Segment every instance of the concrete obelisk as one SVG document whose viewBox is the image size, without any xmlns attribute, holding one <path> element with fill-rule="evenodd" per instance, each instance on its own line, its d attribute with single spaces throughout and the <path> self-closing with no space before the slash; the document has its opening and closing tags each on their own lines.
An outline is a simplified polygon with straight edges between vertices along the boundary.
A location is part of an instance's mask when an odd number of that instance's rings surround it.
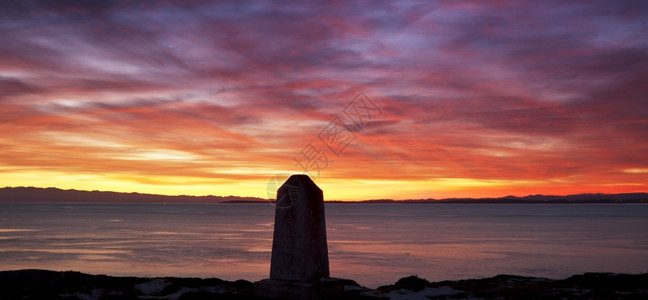
<svg viewBox="0 0 648 300">
<path fill-rule="evenodd" d="M 270 275 L 271 280 L 310 282 L 322 278 L 329 277 L 329 266 L 324 207 L 322 190 L 306 175 L 293 175 L 278 189 L 276 207 Z"/>
<path fill-rule="evenodd" d="M 322 190 L 306 175 L 293 175 L 278 189 L 275 213 L 275 222 L 270 272 L 270 278 L 259 281 L 254 283 L 255 294 L 269 299 L 307 299 L 314 300 L 339 298 L 344 292 L 344 287 L 348 285 L 357 286 L 357 283 L 350 280 L 329 277 L 329 266 L 324 207 Z"/>
</svg>

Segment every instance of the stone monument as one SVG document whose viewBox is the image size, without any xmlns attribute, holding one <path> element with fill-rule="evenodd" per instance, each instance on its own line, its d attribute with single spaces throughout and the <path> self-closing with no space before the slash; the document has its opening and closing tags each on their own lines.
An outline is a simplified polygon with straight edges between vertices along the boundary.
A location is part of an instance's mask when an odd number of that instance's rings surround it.
<svg viewBox="0 0 648 300">
<path fill-rule="evenodd" d="M 277 190 L 277 198 L 271 264 L 270 279 L 278 280 L 308 282 L 321 278 L 329 277 L 329 265 L 323 197 L 323 193 L 307 175 L 293 175 Z"/>
<path fill-rule="evenodd" d="M 323 195 L 322 190 L 306 175 L 293 175 L 278 189 L 275 213 L 275 220 L 270 273 L 270 278 L 255 283 L 255 295 L 273 299 L 331 299 L 344 292 L 344 285 L 355 284 L 352 280 L 330 278 Z"/>
</svg>

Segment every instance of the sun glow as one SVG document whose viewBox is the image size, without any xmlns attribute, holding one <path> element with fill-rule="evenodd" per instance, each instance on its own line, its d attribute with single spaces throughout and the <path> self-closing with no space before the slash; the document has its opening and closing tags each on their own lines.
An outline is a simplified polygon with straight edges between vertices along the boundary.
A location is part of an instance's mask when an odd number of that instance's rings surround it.
<svg viewBox="0 0 648 300">
<path fill-rule="evenodd" d="M 603 9 L 593 9 L 583 1 L 558 6 L 536 1 L 524 10 L 543 14 L 521 14 L 517 4 L 478 2 L 458 6 L 446 2 L 411 6 L 394 3 L 363 8 L 335 5 L 323 10 L 316 4 L 288 8 L 277 4 L 257 6 L 223 4 L 217 1 L 199 1 L 188 6 L 172 1 L 143 12 L 137 5 L 89 5 L 83 0 L 43 6 L 30 2 L 7 6 L 0 14 L 0 49 L 0 185 L 30 186 L 170 194 L 266 196 L 267 183 L 274 174 L 307 172 L 321 185 L 328 200 L 400 199 L 459 197 L 500 197 L 505 195 L 648 192 L 648 120 L 645 102 L 645 68 L 628 68 L 646 60 L 645 30 L 636 24 L 640 10 L 620 14 L 616 3 L 597 2 Z M 598 22 L 587 35 L 580 31 L 593 20 Z M 571 26 L 563 20 L 572 20 L 585 26 Z M 214 23 L 225 29 L 214 34 Z M 474 28 L 488 28 L 476 36 Z M 474 18 L 475 10 L 487 17 Z"/>
</svg>

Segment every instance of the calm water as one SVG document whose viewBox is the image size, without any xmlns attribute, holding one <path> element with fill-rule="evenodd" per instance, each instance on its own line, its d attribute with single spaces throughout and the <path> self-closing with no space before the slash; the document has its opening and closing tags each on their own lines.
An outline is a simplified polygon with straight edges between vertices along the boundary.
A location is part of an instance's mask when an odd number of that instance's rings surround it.
<svg viewBox="0 0 648 300">
<path fill-rule="evenodd" d="M 590 271 L 639 273 L 648 271 L 648 205 L 638 204 L 556 204 L 326 204 L 326 210 L 331 276 L 349 278 L 369 287 L 392 283 L 401 277 L 414 274 L 432 281 L 492 276 L 500 273 L 557 278 Z M 75 270 L 96 274 L 149 276 L 189 276 L 257 280 L 268 277 L 275 207 L 269 204 L 49 204 L 38 203 L 18 204 L 0 203 L 0 270 L 35 268 L 58 270 Z"/>
</svg>

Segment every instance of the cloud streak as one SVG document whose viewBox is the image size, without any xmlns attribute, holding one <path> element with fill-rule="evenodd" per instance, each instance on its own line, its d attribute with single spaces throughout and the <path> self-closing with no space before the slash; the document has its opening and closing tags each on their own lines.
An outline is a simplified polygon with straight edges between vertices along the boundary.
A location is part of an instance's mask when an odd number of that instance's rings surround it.
<svg viewBox="0 0 648 300">
<path fill-rule="evenodd" d="M 265 183 L 274 173 L 302 171 L 293 159 L 362 90 L 385 112 L 357 134 L 358 139 L 322 171 L 317 181 L 328 188 L 333 199 L 524 195 L 538 193 L 613 192 L 646 191 L 646 173 L 626 171 L 648 169 L 648 83 L 647 5 L 638 1 L 549 3 L 396 1 L 347 4 L 322 2 L 278 4 L 258 2 L 164 1 L 24 1 L 3 3 L 0 12 L 0 156 L 0 178 L 9 184 L 151 192 L 264 196 Z M 71 183 L 54 177 L 81 178 Z"/>
</svg>

